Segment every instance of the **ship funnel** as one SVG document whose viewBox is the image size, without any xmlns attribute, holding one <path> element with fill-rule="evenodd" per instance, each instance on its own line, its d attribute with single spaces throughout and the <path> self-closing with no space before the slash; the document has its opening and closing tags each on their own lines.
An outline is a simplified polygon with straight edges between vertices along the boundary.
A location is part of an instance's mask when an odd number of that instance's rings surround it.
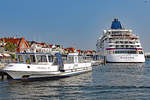
<svg viewBox="0 0 150 100">
<path fill-rule="evenodd" d="M 115 18 L 114 21 L 112 21 L 111 29 L 122 29 L 122 27 L 120 21 L 119 22 L 117 18 Z"/>
</svg>

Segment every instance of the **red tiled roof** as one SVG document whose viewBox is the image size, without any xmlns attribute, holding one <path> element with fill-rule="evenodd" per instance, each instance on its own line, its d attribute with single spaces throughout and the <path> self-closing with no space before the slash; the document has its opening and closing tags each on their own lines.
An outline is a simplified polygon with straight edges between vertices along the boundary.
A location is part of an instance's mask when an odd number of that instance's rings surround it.
<svg viewBox="0 0 150 100">
<path fill-rule="evenodd" d="M 81 53 L 81 50 L 77 50 L 78 53 Z"/>
<path fill-rule="evenodd" d="M 52 48 L 53 44 L 49 44 L 49 46 L 48 44 L 49 48 Z"/>
<path fill-rule="evenodd" d="M 69 52 L 74 52 L 75 50 L 75 48 L 65 48 L 63 49 Z"/>
<path fill-rule="evenodd" d="M 4 41 L 6 44 L 6 42 L 10 42 L 16 45 L 17 48 L 16 49 L 17 52 L 20 52 L 21 50 L 25 50 L 24 49 L 29 47 L 29 46 L 28 42 L 24 39 L 24 37 L 20 38 L 1 38 L 0 41 Z M 22 48 L 22 45 L 24 42 L 25 46 L 25 47 Z"/>
<path fill-rule="evenodd" d="M 92 51 L 88 50 L 84 52 L 87 54 L 92 54 L 94 52 Z"/>
<path fill-rule="evenodd" d="M 22 39 L 20 38 L 4 38 L 0 39 L 1 40 L 5 42 L 12 42 L 14 44 L 18 45 L 20 40 Z"/>
</svg>

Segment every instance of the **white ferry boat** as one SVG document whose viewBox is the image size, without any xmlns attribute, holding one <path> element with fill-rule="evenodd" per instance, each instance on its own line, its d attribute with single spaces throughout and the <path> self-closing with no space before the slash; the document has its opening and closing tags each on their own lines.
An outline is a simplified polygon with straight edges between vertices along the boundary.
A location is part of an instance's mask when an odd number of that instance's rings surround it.
<svg viewBox="0 0 150 100">
<path fill-rule="evenodd" d="M 29 79 L 46 78 L 55 78 L 66 77 L 82 73 L 87 72 L 92 70 L 91 63 L 92 62 L 85 62 L 82 58 L 82 56 L 80 56 L 76 53 L 72 53 L 63 57 L 62 56 L 60 53 L 56 53 L 56 55 L 54 56 L 49 53 L 18 53 L 17 55 L 18 63 L 11 63 L 6 66 L 3 70 L 8 74 L 14 79 Z"/>
<path fill-rule="evenodd" d="M 142 47 L 138 36 L 132 33 L 132 30 L 130 30 L 123 28 L 120 22 L 118 19 L 114 19 L 114 21 L 112 21 L 111 29 L 107 30 L 104 30 L 103 35 L 98 38 L 96 46 L 97 48 L 97 53 L 101 58 L 106 60 L 106 62 L 138 62 L 145 62 L 144 51 Z"/>
</svg>

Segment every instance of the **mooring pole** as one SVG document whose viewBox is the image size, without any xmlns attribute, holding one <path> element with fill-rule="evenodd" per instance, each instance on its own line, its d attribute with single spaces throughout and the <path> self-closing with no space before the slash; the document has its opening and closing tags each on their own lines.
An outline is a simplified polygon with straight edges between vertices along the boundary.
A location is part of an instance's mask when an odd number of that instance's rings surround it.
<svg viewBox="0 0 150 100">
<path fill-rule="evenodd" d="M 106 63 L 106 56 L 104 56 L 104 66 Z"/>
</svg>

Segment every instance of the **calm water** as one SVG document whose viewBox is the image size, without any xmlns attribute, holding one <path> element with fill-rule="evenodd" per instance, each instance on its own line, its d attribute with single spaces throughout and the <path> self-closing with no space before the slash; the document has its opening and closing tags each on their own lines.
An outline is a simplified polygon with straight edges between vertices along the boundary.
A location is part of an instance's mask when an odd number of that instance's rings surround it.
<svg viewBox="0 0 150 100">
<path fill-rule="evenodd" d="M 10 84 L 9 80 L 1 81 L 0 82 L 0 100 L 14 100 L 18 99 L 31 100 L 40 100 L 38 99 L 45 100 L 97 100 L 103 100 L 101 99 L 114 100 L 118 99 L 125 100 L 149 100 L 150 98 L 150 60 L 147 60 L 146 63 L 142 64 L 106 64 L 105 66 L 101 66 L 93 67 L 93 71 L 88 73 L 83 74 L 76 76 L 61 79 L 57 80 L 42 81 L 26 82 L 16 82 L 18 83 L 12 82 Z"/>
</svg>

